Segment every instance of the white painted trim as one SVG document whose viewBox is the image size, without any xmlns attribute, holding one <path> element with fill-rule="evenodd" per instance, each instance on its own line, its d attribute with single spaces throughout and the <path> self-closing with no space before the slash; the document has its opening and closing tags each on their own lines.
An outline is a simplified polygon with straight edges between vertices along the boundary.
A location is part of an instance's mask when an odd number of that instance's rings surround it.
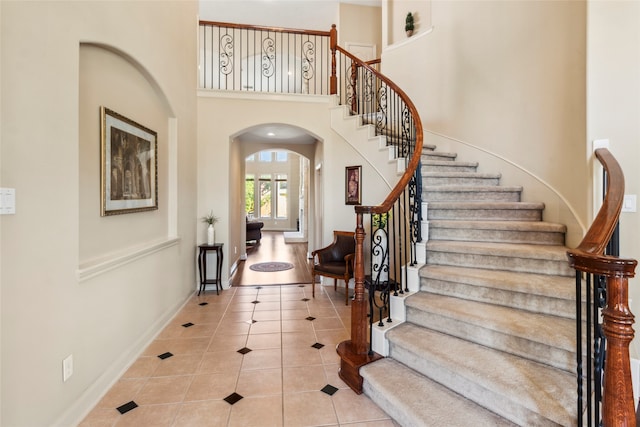
<svg viewBox="0 0 640 427">
<path fill-rule="evenodd" d="M 168 237 L 168 238 L 131 249 L 115 254 L 81 264 L 76 272 L 76 275 L 79 282 L 82 282 L 99 275 L 118 268 L 144 257 L 178 244 L 181 239 L 178 237 Z"/>
<path fill-rule="evenodd" d="M 423 32 L 413 33 L 415 34 L 401 42 L 386 46 L 383 50 L 381 57 L 385 55 L 388 52 L 397 49 L 414 42 L 418 39 L 425 37 L 429 34 L 434 31 L 435 26 L 431 26 Z M 384 63 L 384 59 L 382 62 Z"/>
<path fill-rule="evenodd" d="M 139 339 L 135 341 L 128 351 L 122 353 L 118 359 L 114 361 L 110 365 L 73 403 L 56 421 L 50 424 L 54 426 L 76 426 L 87 416 L 104 396 L 116 383 L 129 368 L 142 354 L 145 350 L 184 307 L 192 297 L 192 293 L 189 293 L 184 301 L 180 302 L 167 310 L 149 328 Z"/>
</svg>

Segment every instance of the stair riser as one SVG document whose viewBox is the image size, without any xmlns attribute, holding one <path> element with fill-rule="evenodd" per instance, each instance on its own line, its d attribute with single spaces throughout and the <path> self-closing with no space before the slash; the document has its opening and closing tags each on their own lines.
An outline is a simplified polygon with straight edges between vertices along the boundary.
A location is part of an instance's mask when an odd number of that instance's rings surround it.
<svg viewBox="0 0 640 427">
<path fill-rule="evenodd" d="M 491 348 L 519 356 L 532 361 L 542 363 L 570 372 L 575 368 L 576 357 L 574 353 L 539 342 L 534 342 L 530 340 L 485 328 L 481 325 L 474 325 L 452 318 L 410 307 L 407 307 L 407 321 L 412 323 L 473 342 Z"/>
<path fill-rule="evenodd" d="M 430 225 L 429 230 L 429 240 L 445 240 L 466 241 L 489 242 L 535 244 L 552 245 L 564 245 L 564 233 L 523 231 L 505 230 L 463 229 L 442 228 Z"/>
<path fill-rule="evenodd" d="M 448 281 L 422 277 L 420 280 L 420 291 L 442 295 L 456 297 L 462 299 L 488 303 L 525 310 L 537 313 L 546 314 L 572 319 L 575 319 L 575 302 L 571 300 L 550 297 L 548 296 L 531 294 L 502 289 L 473 285 L 452 281 Z M 455 280 L 454 276 L 451 280 Z"/>
<path fill-rule="evenodd" d="M 510 202 L 520 202 L 520 191 L 494 191 L 490 190 L 478 191 L 457 191 L 452 189 L 448 189 L 445 191 L 435 191 L 431 190 L 423 191 L 422 197 L 424 201 L 428 202 L 439 201 L 477 201 Z"/>
<path fill-rule="evenodd" d="M 432 250 L 428 250 L 427 255 L 427 265 L 444 265 L 477 268 L 482 268 L 492 270 L 502 270 L 518 272 L 533 273 L 564 276 L 571 277 L 576 273 L 570 269 L 566 261 L 559 261 L 540 259 L 522 258 L 518 258 L 485 254 L 471 254 L 451 252 L 437 252 Z"/>
<path fill-rule="evenodd" d="M 462 395 L 474 402 L 520 425 L 533 426 L 552 426 L 556 425 L 546 418 L 529 410 L 507 396 L 494 392 L 480 384 L 469 380 L 444 366 L 425 359 L 391 342 L 390 346 L 391 352 L 390 356 L 418 372 Z"/>
<path fill-rule="evenodd" d="M 443 177 L 423 176 L 423 185 L 430 185 L 428 186 L 437 185 L 448 186 L 452 185 L 473 186 L 473 185 L 484 186 L 495 186 L 499 185 L 499 178 L 468 177 Z"/>
<path fill-rule="evenodd" d="M 542 211 L 537 209 L 533 210 L 517 209 L 510 210 L 500 209 L 437 209 L 428 207 L 428 220 L 489 220 L 512 221 L 542 221 Z"/>
</svg>

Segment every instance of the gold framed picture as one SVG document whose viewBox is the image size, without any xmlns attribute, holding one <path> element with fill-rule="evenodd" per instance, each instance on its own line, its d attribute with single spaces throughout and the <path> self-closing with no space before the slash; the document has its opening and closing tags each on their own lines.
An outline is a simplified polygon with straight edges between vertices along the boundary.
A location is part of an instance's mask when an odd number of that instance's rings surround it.
<svg viewBox="0 0 640 427">
<path fill-rule="evenodd" d="M 345 181 L 345 205 L 359 205 L 362 203 L 361 198 L 361 188 L 362 184 L 361 177 L 361 166 L 346 166 Z"/>
<path fill-rule="evenodd" d="M 105 107 L 100 107 L 101 125 L 101 216 L 113 215 L 145 211 L 158 209 L 157 142 L 157 133 Z"/>
</svg>

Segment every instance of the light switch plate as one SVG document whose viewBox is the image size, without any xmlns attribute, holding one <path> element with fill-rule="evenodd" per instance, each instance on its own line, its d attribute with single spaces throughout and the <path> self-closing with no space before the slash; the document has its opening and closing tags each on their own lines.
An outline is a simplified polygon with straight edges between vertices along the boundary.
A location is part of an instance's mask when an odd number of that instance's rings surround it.
<svg viewBox="0 0 640 427">
<path fill-rule="evenodd" d="M 635 195 L 625 195 L 623 201 L 622 212 L 636 212 L 637 210 L 637 196 Z"/>
</svg>

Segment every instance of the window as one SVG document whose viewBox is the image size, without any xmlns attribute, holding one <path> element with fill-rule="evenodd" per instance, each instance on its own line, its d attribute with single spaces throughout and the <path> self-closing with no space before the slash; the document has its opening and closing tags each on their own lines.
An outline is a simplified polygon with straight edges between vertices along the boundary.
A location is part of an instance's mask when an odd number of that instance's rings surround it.
<svg viewBox="0 0 640 427">
<path fill-rule="evenodd" d="M 287 162 L 288 160 L 288 155 L 287 151 L 275 151 L 276 161 L 279 162 Z"/>
<path fill-rule="evenodd" d="M 287 179 L 287 175 L 283 174 L 277 174 L 276 177 L 277 199 L 276 204 L 276 218 L 287 218 L 288 204 L 288 189 L 287 191 L 288 184 Z"/>
<path fill-rule="evenodd" d="M 272 151 L 261 151 L 259 154 L 259 161 L 262 162 L 271 162 L 272 160 Z"/>
<path fill-rule="evenodd" d="M 255 179 L 253 174 L 247 174 L 245 180 L 245 209 L 249 217 L 252 218 L 255 216 Z"/>
<path fill-rule="evenodd" d="M 260 217 L 266 218 L 270 218 L 272 215 L 272 186 L 271 175 L 261 175 L 259 181 L 259 193 L 260 213 Z"/>
</svg>

